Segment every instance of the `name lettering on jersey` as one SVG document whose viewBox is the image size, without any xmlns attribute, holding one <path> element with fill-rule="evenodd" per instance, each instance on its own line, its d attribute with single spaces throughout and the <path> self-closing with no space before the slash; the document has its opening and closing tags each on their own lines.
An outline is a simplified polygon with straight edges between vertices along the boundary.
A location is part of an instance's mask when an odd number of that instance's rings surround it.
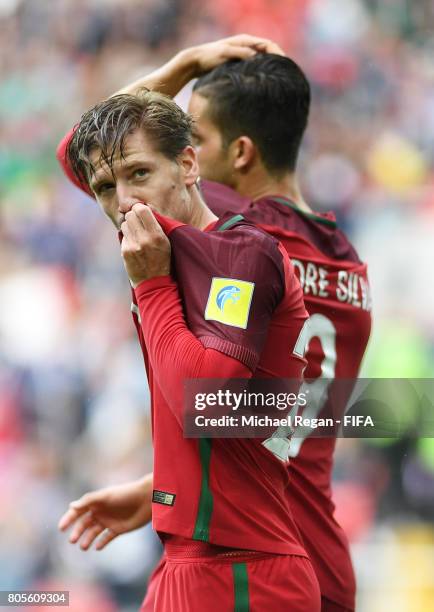
<svg viewBox="0 0 434 612">
<path fill-rule="evenodd" d="M 302 262 L 296 259 L 291 259 L 303 290 L 304 294 L 324 298 L 335 299 L 339 302 L 348 304 L 354 307 L 369 311 L 371 310 L 371 296 L 369 283 L 367 279 L 364 275 L 346 270 L 328 269 L 312 262 Z"/>
<path fill-rule="evenodd" d="M 365 310 L 371 310 L 371 305 L 370 288 L 366 279 L 356 273 L 349 272 L 341 269 L 338 273 L 338 281 L 336 294 L 339 301 L 351 304 L 354 306 L 362 308 Z"/>
<path fill-rule="evenodd" d="M 213 277 L 204 316 L 205 320 L 212 320 L 220 322 L 227 325 L 246 329 L 248 321 L 250 310 L 255 284 L 251 282 L 236 279 Z"/>
</svg>

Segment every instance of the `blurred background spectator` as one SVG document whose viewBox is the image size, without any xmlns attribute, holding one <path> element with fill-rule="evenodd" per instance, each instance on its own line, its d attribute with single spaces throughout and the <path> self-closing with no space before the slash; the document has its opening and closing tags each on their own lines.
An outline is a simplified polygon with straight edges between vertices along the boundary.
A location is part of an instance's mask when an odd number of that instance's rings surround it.
<svg viewBox="0 0 434 612">
<path fill-rule="evenodd" d="M 243 31 L 275 39 L 305 70 L 313 86 L 314 104 L 300 166 L 304 195 L 316 210 L 333 209 L 369 265 L 374 301 L 374 330 L 363 373 L 373 377 L 432 377 L 434 369 L 434 239 L 434 74 L 433 45 L 434 9 L 431 1 L 383 0 L 219 0 L 35 0 L 0 0 L 0 549 L 0 589 L 63 588 L 71 591 L 71 611 L 125 611 L 137 609 L 159 548 L 150 528 L 121 538 L 102 552 L 80 552 L 55 527 L 68 502 L 90 489 L 135 478 L 152 467 L 148 399 L 141 358 L 129 314 L 129 293 L 113 232 L 93 202 L 65 181 L 54 159 L 55 144 L 87 108 L 137 76 L 152 70 L 180 48 Z M 358 577 L 358 611 L 427 612 L 434 609 L 434 439 L 412 437 L 409 430 L 398 440 L 340 440 L 336 462 L 335 485 L 338 516 L 350 535 Z M 186 92 L 178 98 L 185 106 Z"/>
</svg>

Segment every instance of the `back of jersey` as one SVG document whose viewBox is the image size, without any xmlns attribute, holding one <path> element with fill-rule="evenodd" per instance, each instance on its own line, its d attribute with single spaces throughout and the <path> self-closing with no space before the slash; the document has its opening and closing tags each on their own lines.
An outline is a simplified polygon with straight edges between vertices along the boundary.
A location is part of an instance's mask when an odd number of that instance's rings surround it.
<svg viewBox="0 0 434 612">
<path fill-rule="evenodd" d="M 332 393 L 337 379 L 353 379 L 357 377 L 370 334 L 371 324 L 371 306 L 366 264 L 362 263 L 348 239 L 337 227 L 333 214 L 318 215 L 301 211 L 287 199 L 278 196 L 266 198 L 253 202 L 239 196 L 232 190 L 214 183 L 204 182 L 202 188 L 207 203 L 217 215 L 226 210 L 242 214 L 247 219 L 254 222 L 280 240 L 290 256 L 302 286 L 306 308 L 310 315 L 310 321 L 307 353 L 308 365 L 305 375 L 312 386 L 320 386 L 324 398 L 334 397 L 333 414 L 335 418 L 345 410 L 351 389 L 348 384 L 348 393 Z M 331 481 L 336 437 L 309 437 L 297 436 L 291 441 L 290 486 L 287 492 L 293 513 L 318 577 L 323 595 L 345 607 L 354 608 L 355 584 L 346 536 L 334 518 L 334 507 L 331 497 Z M 325 399 L 323 404 L 316 407 L 316 414 L 308 414 L 313 417 L 329 414 L 329 400 Z M 339 395 L 339 406 L 335 405 Z"/>
</svg>

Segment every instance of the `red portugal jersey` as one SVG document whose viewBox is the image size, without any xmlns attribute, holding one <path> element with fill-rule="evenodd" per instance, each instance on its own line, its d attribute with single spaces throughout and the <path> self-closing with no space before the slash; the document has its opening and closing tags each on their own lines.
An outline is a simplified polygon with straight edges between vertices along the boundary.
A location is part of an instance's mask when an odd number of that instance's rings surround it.
<svg viewBox="0 0 434 612">
<path fill-rule="evenodd" d="M 154 451 L 154 483 L 153 526 L 158 531 L 209 542 L 222 546 L 275 553 L 306 555 L 285 497 L 289 475 L 285 464 L 264 446 L 261 439 L 186 439 L 183 435 L 183 394 L 182 383 L 184 378 L 251 376 L 301 379 L 307 362 L 295 347 L 307 319 L 300 287 L 286 253 L 275 239 L 253 226 L 245 224 L 241 215 L 223 217 L 211 231 L 202 232 L 192 227 L 158 217 L 171 242 L 175 283 L 168 276 L 141 283 L 135 291 L 137 327 L 146 362 L 151 391 Z M 214 315 L 208 304 L 217 294 L 213 288 L 220 279 L 223 286 L 251 291 L 245 312 L 245 323 Z M 220 363 L 194 369 L 194 361 L 197 357 L 190 345 L 185 344 L 178 359 L 169 328 L 174 324 L 184 328 L 183 314 L 196 342 L 221 357 Z M 236 369 L 225 366 L 225 360 L 243 367 Z"/>
<path fill-rule="evenodd" d="M 287 502 L 288 473 L 286 465 L 257 439 L 186 439 L 183 435 L 183 384 L 185 379 L 204 378 L 287 378 L 301 381 L 306 362 L 301 348 L 307 315 L 300 286 L 286 252 L 276 239 L 246 221 L 239 215 L 227 215 L 206 232 L 157 216 L 170 241 L 172 250 L 172 277 L 159 277 L 141 283 L 133 292 L 133 314 L 144 355 L 151 393 L 154 453 L 153 527 L 158 531 L 228 547 L 273 553 L 307 555 Z M 72 129 L 59 144 L 57 157 L 68 178 L 81 189 L 92 196 L 87 186 L 77 181 L 69 166 L 65 149 L 72 135 Z M 240 306 L 227 318 L 220 313 L 227 292 Z"/>
<path fill-rule="evenodd" d="M 207 204 L 218 215 L 228 210 L 242 214 L 277 238 L 288 252 L 303 289 L 305 304 L 310 316 L 306 378 L 315 378 L 323 385 L 325 378 L 329 383 L 329 396 L 333 391 L 333 379 L 353 379 L 357 376 L 370 334 L 371 322 L 371 307 L 367 269 L 346 237 L 337 227 L 333 214 L 318 215 L 301 212 L 287 199 L 278 197 L 266 198 L 253 202 L 241 197 L 229 188 L 209 182 L 203 182 L 202 187 Z M 354 609 L 355 581 L 346 536 L 334 518 L 331 484 L 335 438 L 294 438 L 291 442 L 292 461 L 289 466 L 290 481 L 287 494 L 293 513 L 319 580 L 322 595 L 348 608 Z M 340 407 L 345 411 L 345 400 Z"/>
</svg>

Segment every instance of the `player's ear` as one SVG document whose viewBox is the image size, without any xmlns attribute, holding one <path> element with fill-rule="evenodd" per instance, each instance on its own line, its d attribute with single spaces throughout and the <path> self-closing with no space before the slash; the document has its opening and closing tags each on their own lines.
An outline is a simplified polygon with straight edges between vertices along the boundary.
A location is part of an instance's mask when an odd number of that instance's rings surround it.
<svg viewBox="0 0 434 612">
<path fill-rule="evenodd" d="M 178 159 L 182 169 L 184 177 L 184 181 L 187 186 L 193 185 L 196 181 L 199 175 L 199 167 L 198 163 L 196 150 L 192 146 L 188 145 L 184 149 L 180 154 Z"/>
<path fill-rule="evenodd" d="M 233 167 L 237 170 L 242 172 L 248 170 L 255 158 L 257 153 L 256 147 L 252 140 L 247 136 L 240 136 L 231 143 L 233 163 Z"/>
</svg>

